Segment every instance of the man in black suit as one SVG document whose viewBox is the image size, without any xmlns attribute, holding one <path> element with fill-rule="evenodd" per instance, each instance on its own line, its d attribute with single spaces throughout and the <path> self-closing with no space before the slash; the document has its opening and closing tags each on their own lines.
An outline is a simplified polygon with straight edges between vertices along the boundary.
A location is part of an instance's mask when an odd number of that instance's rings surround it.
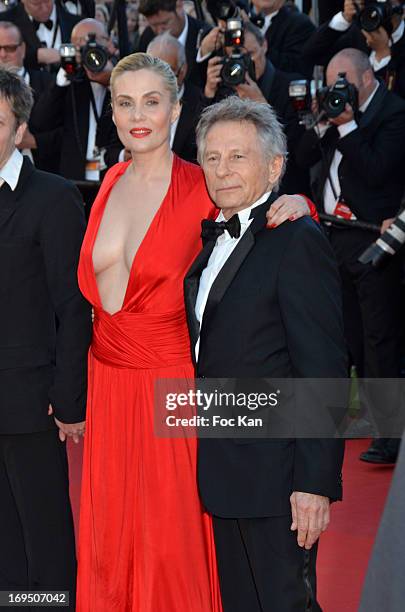
<svg viewBox="0 0 405 612">
<path fill-rule="evenodd" d="M 317 166 L 314 194 L 316 203 L 327 213 L 348 219 L 356 219 L 386 228 L 399 211 L 405 184 L 404 172 L 405 104 L 400 98 L 388 91 L 384 85 L 376 80 L 367 55 L 357 49 L 347 49 L 338 53 L 329 63 L 326 75 L 328 85 L 334 84 L 340 72 L 345 72 L 347 80 L 358 88 L 359 114 L 348 104 L 345 111 L 319 128 L 307 131 L 296 150 L 297 161 L 306 167 Z M 383 269 L 377 270 L 371 266 L 359 263 L 358 258 L 378 237 L 378 232 L 331 225 L 329 232 L 330 239 L 339 263 L 343 284 L 343 297 L 346 334 L 352 362 L 356 367 L 358 376 L 372 378 L 399 378 L 400 358 L 399 332 L 401 319 L 400 306 L 401 265 L 398 258 L 393 257 Z M 363 460 L 379 463 L 390 463 L 395 460 L 398 443 L 379 440 L 362 456 Z"/>
<path fill-rule="evenodd" d="M 74 186 L 60 177 L 37 170 L 17 149 L 28 120 L 32 103 L 32 95 L 28 86 L 19 77 L 8 71 L 0 70 L 0 115 L 1 121 L 0 150 L 0 284 L 2 294 L 0 312 L 0 590 L 70 590 L 70 610 L 74 610 L 76 568 L 73 524 L 68 491 L 68 474 L 65 441 L 69 435 L 77 442 L 84 431 L 87 353 L 91 335 L 91 309 L 79 292 L 76 274 L 80 248 L 85 229 L 82 199 Z"/>
<path fill-rule="evenodd" d="M 197 154 L 195 131 L 204 103 L 201 90 L 190 81 L 185 79 L 188 69 L 184 46 L 176 38 L 165 32 L 152 40 L 147 49 L 148 53 L 165 61 L 169 64 L 177 78 L 179 93 L 179 100 L 181 104 L 181 112 L 178 120 L 173 123 L 171 127 L 171 148 L 178 156 L 188 161 L 196 162 Z"/>
<path fill-rule="evenodd" d="M 209 26 L 205 23 L 200 21 L 185 13 L 182 0 L 140 0 L 139 7 L 139 12 L 146 17 L 149 25 L 142 33 L 137 51 L 145 52 L 149 44 L 154 37 L 167 31 L 173 36 L 177 38 L 181 44 L 185 47 L 188 70 L 186 78 L 191 80 L 196 86 L 203 86 L 205 79 L 205 75 L 204 68 L 196 63 L 197 48 L 200 35 L 209 30 Z"/>
<path fill-rule="evenodd" d="M 55 78 L 48 71 L 31 69 L 27 70 L 24 66 L 25 51 L 26 47 L 21 34 L 17 26 L 10 22 L 0 21 L 0 68 L 12 68 L 32 88 L 34 96 L 34 106 L 44 92 L 53 85 Z M 55 171 L 57 167 L 58 146 L 60 142 L 60 135 L 59 130 L 50 130 L 39 134 L 31 132 L 32 126 L 28 124 L 19 147 L 23 154 L 28 155 L 38 169 L 49 171 Z"/>
<path fill-rule="evenodd" d="M 295 146 L 302 136 L 305 128 L 299 124 L 299 119 L 291 104 L 289 97 L 289 86 L 292 80 L 303 78 L 298 74 L 287 73 L 276 68 L 266 54 L 268 46 L 265 38 L 259 29 L 250 22 L 245 22 L 244 27 L 244 42 L 243 51 L 248 53 L 254 65 L 255 81 L 246 73 L 245 82 L 234 88 L 224 86 L 221 76 L 223 57 L 213 57 L 208 61 L 207 80 L 204 92 L 207 104 L 219 101 L 227 96 L 236 94 L 240 97 L 260 102 L 266 102 L 272 106 L 283 125 L 286 134 L 289 154 L 286 171 L 280 184 L 280 192 L 285 193 L 303 193 L 309 195 L 310 191 L 309 171 L 298 166 L 295 159 Z"/>
<path fill-rule="evenodd" d="M 65 178 L 98 182 L 107 168 L 117 162 L 122 146 L 118 139 L 116 129 L 112 119 L 110 100 L 109 81 L 113 63 L 109 60 L 104 70 L 97 73 L 91 72 L 86 66 L 80 71 L 77 78 L 69 79 L 63 68 L 59 70 L 55 85 L 49 89 L 37 104 L 30 122 L 38 133 L 52 129 L 60 129 L 61 133 L 58 172 Z M 84 19 L 73 28 L 71 42 L 79 49 L 86 44 L 90 33 L 95 33 L 97 43 L 107 49 L 109 39 L 104 25 L 94 19 Z"/>
<path fill-rule="evenodd" d="M 257 13 L 264 13 L 265 21 L 262 31 L 266 38 L 268 46 L 267 55 L 276 68 L 288 72 L 296 72 L 300 73 L 308 78 L 312 78 L 313 63 L 303 58 L 302 51 L 304 44 L 314 31 L 315 26 L 308 16 L 285 5 L 285 0 L 253 0 L 253 5 Z"/>
<path fill-rule="evenodd" d="M 346 377 L 346 365 L 338 274 L 331 249 L 320 227 L 308 218 L 270 230 L 266 229 L 266 212 L 285 165 L 286 139 L 270 106 L 231 96 L 204 111 L 197 130 L 198 151 L 210 196 L 222 212 L 215 222 L 203 222 L 204 248 L 192 265 L 185 279 L 185 301 L 197 378 L 267 378 Z M 298 610 L 317 610 L 315 578 L 316 540 L 328 524 L 330 501 L 341 499 L 342 441 L 323 439 L 201 439 L 198 452 L 198 475 L 201 498 L 205 507 L 213 516 L 217 556 L 224 612 L 292 612 Z"/>
<path fill-rule="evenodd" d="M 59 48 L 61 43 L 69 41 L 72 29 L 81 18 L 66 11 L 56 0 L 44 0 L 39 3 L 35 0 L 22 0 L 22 2 L 15 5 L 5 12 L 0 13 L 0 20 L 13 22 L 19 28 L 26 46 L 25 67 L 37 69 L 44 65 L 60 64 Z"/>
<path fill-rule="evenodd" d="M 356 48 L 370 55 L 370 62 L 377 77 L 384 81 L 387 88 L 405 98 L 405 28 L 403 20 L 403 9 L 401 0 L 383 0 L 383 4 L 391 4 L 394 10 L 392 17 L 375 31 L 369 32 L 362 30 L 356 18 L 357 10 L 354 0 L 342 0 L 342 11 L 335 14 L 333 18 L 322 24 L 312 35 L 303 48 L 303 52 L 308 61 L 318 65 L 326 66 L 332 57 L 339 51 L 345 48 Z M 364 2 L 358 1 L 357 5 L 363 8 Z"/>
</svg>

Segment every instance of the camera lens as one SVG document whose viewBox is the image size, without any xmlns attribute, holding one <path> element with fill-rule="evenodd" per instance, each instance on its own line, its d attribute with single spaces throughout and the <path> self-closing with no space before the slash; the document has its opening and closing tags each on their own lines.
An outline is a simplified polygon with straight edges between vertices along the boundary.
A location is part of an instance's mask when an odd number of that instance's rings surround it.
<svg viewBox="0 0 405 612">
<path fill-rule="evenodd" d="M 365 7 L 361 13 L 359 18 L 360 22 L 360 28 L 368 32 L 376 31 L 382 24 L 384 20 L 384 10 L 380 7 L 375 6 Z"/>
<path fill-rule="evenodd" d="M 244 82 L 245 78 L 245 68 L 240 61 L 234 60 L 236 61 L 231 61 L 224 64 L 221 74 L 223 80 L 226 85 L 230 86 L 236 86 Z"/>
<path fill-rule="evenodd" d="M 103 71 L 107 63 L 108 57 L 107 52 L 103 49 L 98 46 L 93 48 L 87 48 L 82 58 L 83 63 L 88 70 L 95 73 Z"/>
</svg>

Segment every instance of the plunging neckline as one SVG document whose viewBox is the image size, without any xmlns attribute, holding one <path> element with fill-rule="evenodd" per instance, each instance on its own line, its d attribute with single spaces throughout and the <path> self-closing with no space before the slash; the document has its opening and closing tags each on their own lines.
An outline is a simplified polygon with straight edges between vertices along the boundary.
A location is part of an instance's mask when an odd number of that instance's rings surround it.
<svg viewBox="0 0 405 612">
<path fill-rule="evenodd" d="M 121 306 L 118 310 L 112 313 L 108 312 L 104 307 L 101 298 L 97 282 L 97 278 L 94 266 L 93 257 L 93 253 L 99 230 L 109 199 L 112 189 L 119 181 L 121 177 L 126 171 L 132 162 L 131 160 L 125 165 L 119 174 L 119 178 L 109 188 L 103 199 L 104 200 L 99 213 L 98 218 L 95 224 L 94 232 L 90 250 L 91 260 L 91 267 L 95 290 L 96 297 L 99 308 L 105 313 L 112 317 L 124 311 L 128 296 L 128 294 L 133 278 L 133 272 L 140 252 L 149 238 L 152 229 L 157 223 L 161 215 L 164 204 L 172 190 L 174 173 L 178 162 L 177 156 L 173 153 L 172 165 L 169 186 L 144 235 L 134 255 L 128 276 L 126 288 Z"/>
</svg>

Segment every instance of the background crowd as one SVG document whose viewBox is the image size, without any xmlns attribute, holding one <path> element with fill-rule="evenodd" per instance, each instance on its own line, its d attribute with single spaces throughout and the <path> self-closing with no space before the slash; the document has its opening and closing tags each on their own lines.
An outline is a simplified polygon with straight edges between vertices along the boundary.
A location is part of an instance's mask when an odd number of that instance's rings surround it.
<svg viewBox="0 0 405 612">
<path fill-rule="evenodd" d="M 113 67 L 124 53 L 145 51 L 168 62 L 177 78 L 182 112 L 171 128 L 171 148 L 179 157 L 196 162 L 195 128 L 203 108 L 231 94 L 271 104 L 285 128 L 289 153 L 287 169 L 280 188 L 280 193 L 301 193 L 312 197 L 320 211 L 332 217 L 327 229 L 342 275 L 347 344 L 353 370 L 362 378 L 396 378 L 401 375 L 402 339 L 401 313 L 403 272 L 400 255 L 394 255 L 381 269 L 359 263 L 358 258 L 394 220 L 401 208 L 405 181 L 403 166 L 405 154 L 405 29 L 401 1 L 339 0 L 294 2 L 287 0 L 219 1 L 145 0 L 116 1 L 72 0 L 9 0 L 1 2 L 0 23 L 0 67 L 14 67 L 34 91 L 35 103 L 20 149 L 34 161 L 36 167 L 74 180 L 81 189 L 88 209 L 107 168 L 129 157 L 118 138 L 111 111 L 109 81 Z M 349 97 L 339 113 L 321 112 L 321 97 L 314 92 L 321 84 L 333 88 L 344 72 Z M 394 463 L 398 452 L 398 441 L 386 439 L 375 441 L 361 459 L 377 463 Z M 292 92 L 297 82 L 308 91 L 298 99 Z M 240 18 L 242 23 L 241 32 L 233 21 Z"/>
</svg>

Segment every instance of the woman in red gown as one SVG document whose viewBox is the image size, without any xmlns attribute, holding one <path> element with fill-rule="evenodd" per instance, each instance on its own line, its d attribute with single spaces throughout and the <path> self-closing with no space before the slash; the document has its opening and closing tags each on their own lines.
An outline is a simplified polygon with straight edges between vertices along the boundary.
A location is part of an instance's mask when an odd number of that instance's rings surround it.
<svg viewBox="0 0 405 612">
<path fill-rule="evenodd" d="M 79 265 L 79 281 L 82 292 L 94 307 L 94 335 L 89 357 L 89 389 L 81 500 L 77 612 L 222 612 L 211 521 L 199 502 L 196 480 L 196 439 L 161 439 L 154 435 L 154 380 L 167 378 L 192 379 L 193 371 L 183 299 L 183 278 L 201 247 L 200 236 L 201 219 L 215 215 L 215 210 L 206 192 L 202 170 L 172 155 L 169 145 L 170 123 L 178 114 L 176 81 L 168 66 L 159 60 L 143 54 L 135 54 L 123 59 L 115 68 L 112 79 L 113 112 L 120 139 L 132 155 L 132 161 L 116 164 L 107 174 L 93 207 Z"/>
</svg>

